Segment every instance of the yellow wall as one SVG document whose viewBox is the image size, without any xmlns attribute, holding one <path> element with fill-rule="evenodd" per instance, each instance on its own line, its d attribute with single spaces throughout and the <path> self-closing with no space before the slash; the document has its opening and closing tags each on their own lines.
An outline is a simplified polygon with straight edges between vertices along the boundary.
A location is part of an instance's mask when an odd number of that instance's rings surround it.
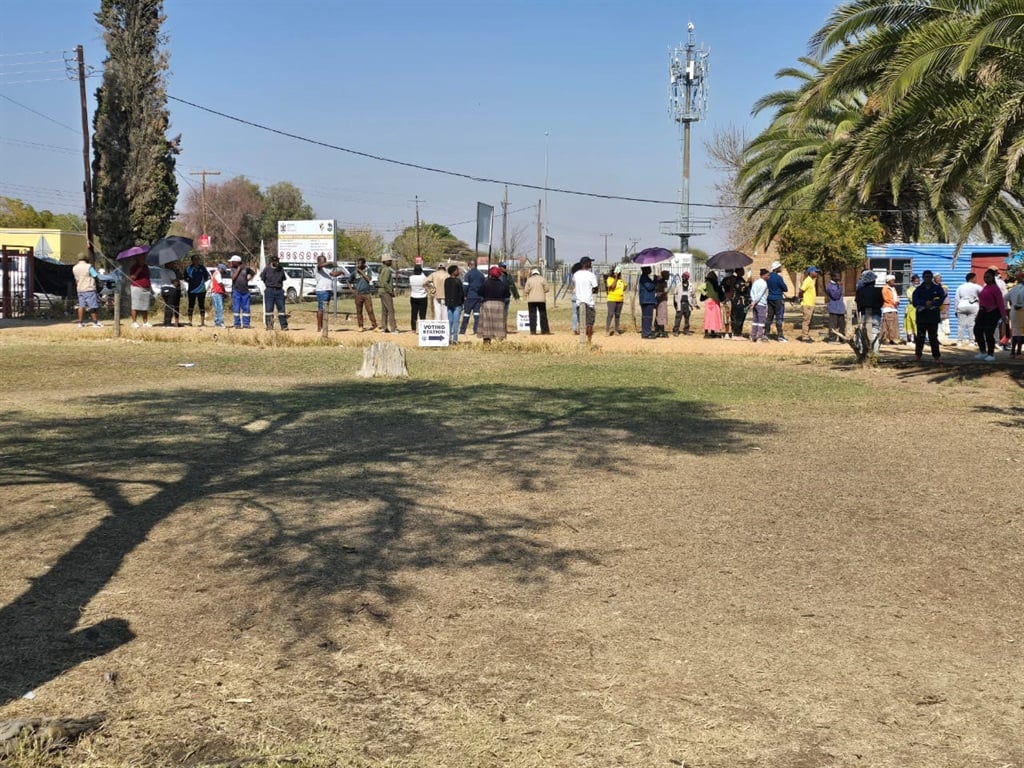
<svg viewBox="0 0 1024 768">
<path fill-rule="evenodd" d="M 0 228 L 0 246 L 17 247 L 31 247 L 36 248 L 39 243 L 40 237 L 45 237 L 47 244 L 51 250 L 50 257 L 66 264 L 74 264 L 78 259 L 79 254 L 87 253 L 87 239 L 85 233 L 64 232 L 60 230 L 49 229 Z M 37 249 L 36 256 L 41 255 Z"/>
</svg>

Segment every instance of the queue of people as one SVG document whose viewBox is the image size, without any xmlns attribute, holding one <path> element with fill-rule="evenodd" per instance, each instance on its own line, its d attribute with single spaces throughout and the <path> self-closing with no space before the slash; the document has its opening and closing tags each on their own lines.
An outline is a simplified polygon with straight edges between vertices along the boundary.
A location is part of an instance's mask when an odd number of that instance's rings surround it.
<svg viewBox="0 0 1024 768">
<path fill-rule="evenodd" d="M 637 280 L 636 296 L 640 309 L 640 336 L 647 340 L 669 336 L 670 300 L 674 311 L 673 336 L 692 334 L 691 314 L 702 307 L 704 338 L 748 338 L 753 342 L 788 342 L 782 328 L 787 300 L 800 305 L 799 341 L 812 344 L 811 328 L 822 279 L 827 326 L 826 343 L 847 342 L 847 309 L 840 273 L 831 272 L 826 283 L 815 266 L 806 268 L 795 296 L 790 297 L 780 262 L 776 261 L 753 278 L 743 267 L 721 273 L 711 269 L 702 283 L 694 285 L 687 270 L 677 274 L 643 265 Z M 977 359 L 991 362 L 1000 348 L 1020 357 L 1024 340 L 1024 280 L 1008 285 L 996 270 L 968 273 L 951 297 L 939 276 L 928 270 L 910 277 L 902 329 L 897 318 L 901 303 L 895 276 L 865 269 L 857 284 L 854 304 L 862 326 L 865 319 L 874 344 L 913 344 L 919 361 L 927 345 L 934 359 L 941 360 L 941 345 L 978 348 Z M 418 264 L 409 277 L 410 327 L 414 332 L 428 313 L 446 323 L 451 344 L 470 331 L 486 343 L 506 338 L 511 300 L 523 289 L 531 335 L 551 335 L 547 304 L 551 288 L 539 269 L 533 269 L 521 285 L 501 261 L 484 272 L 471 259 L 466 269 L 441 263 L 430 275 Z M 165 326 L 182 326 L 181 300 L 186 299 L 187 324 L 191 326 L 197 313 L 200 327 L 206 325 L 206 299 L 211 296 L 214 327 L 223 327 L 229 289 L 233 328 L 252 328 L 249 283 L 257 273 L 237 256 L 208 269 L 193 252 L 186 267 L 174 262 L 165 266 L 174 278 L 161 288 Z M 623 335 L 622 316 L 628 285 L 618 264 L 599 279 L 588 256 L 574 264 L 570 279 L 573 332 L 593 338 L 597 296 L 602 285 L 606 296 L 605 334 Z M 259 275 L 264 285 L 264 326 L 289 330 L 284 291 L 285 272 L 276 255 Z M 133 327 L 149 327 L 153 292 L 145 256 L 136 256 L 128 271 Z M 372 297 L 374 282 L 363 258 L 352 273 L 356 320 L 360 330 L 378 330 Z M 375 285 L 381 302 L 382 332 L 399 333 L 395 309 L 396 282 L 392 256 L 386 254 Z M 315 270 L 318 332 L 323 328 L 325 311 L 334 295 L 337 277 L 345 273 L 321 257 Z M 79 325 L 88 311 L 98 324 L 91 297 L 95 292 L 96 271 L 85 258 L 74 269 L 80 296 Z M 956 340 L 949 339 L 948 317 L 951 310 L 957 319 Z"/>
</svg>

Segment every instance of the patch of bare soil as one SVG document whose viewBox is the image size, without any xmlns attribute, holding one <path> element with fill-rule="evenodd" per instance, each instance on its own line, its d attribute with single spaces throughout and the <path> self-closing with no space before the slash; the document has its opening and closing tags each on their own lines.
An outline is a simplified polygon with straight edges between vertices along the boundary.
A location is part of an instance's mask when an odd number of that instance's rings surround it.
<svg viewBox="0 0 1024 768">
<path fill-rule="evenodd" d="M 399 403 L 364 405 L 398 412 L 385 422 L 289 411 L 280 399 L 245 427 L 191 401 L 170 430 L 143 447 L 130 425 L 94 419 L 47 423 L 39 393 L 15 393 L 1 445 L 0 719 L 106 712 L 102 728 L 53 753 L 26 751 L 7 760 L 17 766 L 612 766 L 834 766 L 1004 768 L 1024 766 L 1024 691 L 1021 469 L 1024 419 L 1015 381 L 985 377 L 943 388 L 933 369 L 909 361 L 862 372 L 844 369 L 839 359 L 817 364 L 830 375 L 862 377 L 872 392 L 854 413 L 833 411 L 829 403 L 763 404 L 696 416 L 677 432 L 569 407 L 545 425 L 474 426 L 458 408 L 425 420 L 403 413 Z M 762 348 L 745 342 L 672 339 L 634 343 L 647 349 Z M 150 407 L 153 419 L 183 410 L 181 399 L 170 398 Z M 52 431 L 61 433 L 65 455 L 52 455 Z"/>
</svg>

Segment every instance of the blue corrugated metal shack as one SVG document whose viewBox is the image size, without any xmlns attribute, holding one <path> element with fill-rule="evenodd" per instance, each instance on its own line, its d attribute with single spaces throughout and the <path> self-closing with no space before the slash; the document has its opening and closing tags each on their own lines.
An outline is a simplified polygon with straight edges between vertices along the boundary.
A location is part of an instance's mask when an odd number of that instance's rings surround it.
<svg viewBox="0 0 1024 768">
<path fill-rule="evenodd" d="M 953 259 L 956 249 L 954 244 L 924 243 L 867 245 L 868 267 L 880 273 L 894 274 L 900 298 L 899 317 L 901 335 L 907 302 L 906 295 L 912 273 L 920 275 L 925 269 L 942 276 L 942 284 L 949 293 L 951 308 L 949 315 L 950 337 L 955 339 L 957 334 L 957 321 L 953 298 L 959 285 L 963 283 L 968 272 L 977 272 L 979 284 L 985 270 L 994 266 L 1005 271 L 1011 248 L 1008 244 L 966 244 L 962 247 L 954 265 Z"/>
</svg>

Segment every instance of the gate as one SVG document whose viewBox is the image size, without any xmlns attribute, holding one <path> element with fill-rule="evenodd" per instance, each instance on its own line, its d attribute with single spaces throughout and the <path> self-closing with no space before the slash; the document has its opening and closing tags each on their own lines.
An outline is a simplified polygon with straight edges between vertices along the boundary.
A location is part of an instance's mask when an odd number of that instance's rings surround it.
<svg viewBox="0 0 1024 768">
<path fill-rule="evenodd" d="M 35 309 L 34 292 L 31 287 L 34 283 L 34 247 L 13 247 L 1 246 L 0 251 L 0 305 L 2 319 L 23 318 Z"/>
</svg>

